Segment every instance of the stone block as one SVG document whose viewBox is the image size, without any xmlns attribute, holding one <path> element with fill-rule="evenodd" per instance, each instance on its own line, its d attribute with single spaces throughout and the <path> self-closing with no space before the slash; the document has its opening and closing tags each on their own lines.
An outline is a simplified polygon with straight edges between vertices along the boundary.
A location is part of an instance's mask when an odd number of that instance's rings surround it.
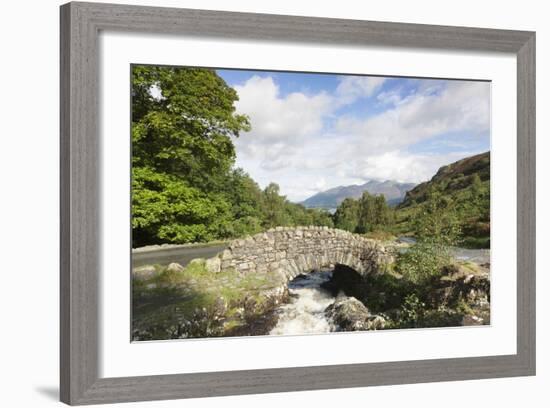
<svg viewBox="0 0 550 408">
<path fill-rule="evenodd" d="M 215 273 L 219 273 L 221 270 L 221 259 L 217 256 L 212 258 L 206 259 L 205 264 L 205 266 L 208 272 Z"/>
<path fill-rule="evenodd" d="M 227 249 L 225 249 L 221 254 L 221 259 L 224 260 L 230 259 L 232 258 L 232 254 L 231 250 Z"/>
<path fill-rule="evenodd" d="M 177 263 L 170 263 L 166 269 L 167 272 L 178 273 L 178 272 L 182 272 L 184 269 L 184 268 L 181 264 Z M 204 261 L 201 259 L 194 259 L 188 264 L 190 264 Z"/>
<path fill-rule="evenodd" d="M 138 267 L 133 269 L 132 274 L 132 278 L 139 281 L 145 281 L 150 279 L 157 275 L 157 271 L 153 265 L 146 265 L 144 266 Z"/>
</svg>

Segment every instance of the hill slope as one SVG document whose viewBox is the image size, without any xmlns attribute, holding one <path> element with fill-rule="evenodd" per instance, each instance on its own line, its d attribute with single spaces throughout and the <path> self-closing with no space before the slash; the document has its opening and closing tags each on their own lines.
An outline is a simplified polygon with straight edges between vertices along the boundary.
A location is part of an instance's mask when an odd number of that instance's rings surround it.
<svg viewBox="0 0 550 408">
<path fill-rule="evenodd" d="M 382 182 L 372 180 L 364 184 L 360 185 L 339 186 L 316 194 L 300 203 L 309 208 L 320 208 L 331 209 L 335 208 L 346 198 L 351 198 L 358 199 L 366 191 L 374 195 L 382 194 L 390 205 L 396 205 L 400 203 L 408 190 L 412 189 L 416 185 L 411 183 L 401 183 L 389 180 Z"/>
<path fill-rule="evenodd" d="M 489 247 L 490 227 L 490 152 L 480 154 L 463 159 L 440 168 L 430 181 L 419 184 L 407 193 L 404 200 L 397 208 L 397 220 L 398 228 L 403 232 L 409 231 L 410 222 L 414 220 L 416 214 L 439 197 L 445 199 L 451 204 L 453 211 L 460 222 L 463 241 L 462 245 L 472 247 Z"/>
<path fill-rule="evenodd" d="M 414 203 L 420 203 L 426 200 L 430 190 L 436 189 L 444 194 L 451 194 L 461 190 L 469 188 L 472 184 L 475 174 L 477 174 L 482 182 L 490 181 L 490 153 L 487 152 L 473 156 L 468 157 L 440 168 L 430 181 L 419 184 L 415 187 L 406 193 L 405 198 L 398 208 L 402 208 L 410 206 Z"/>
</svg>

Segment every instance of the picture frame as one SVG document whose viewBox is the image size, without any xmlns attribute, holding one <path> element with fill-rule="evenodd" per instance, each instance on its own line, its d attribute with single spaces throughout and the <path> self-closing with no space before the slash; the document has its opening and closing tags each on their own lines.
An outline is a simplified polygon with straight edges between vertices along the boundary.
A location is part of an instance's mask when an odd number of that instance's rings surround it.
<svg viewBox="0 0 550 408">
<path fill-rule="evenodd" d="M 60 185 L 60 242 L 60 391 L 61 401 L 73 405 L 311 390 L 535 375 L 535 103 L 535 32 L 304 17 L 73 2 L 60 7 L 61 27 Z M 98 37 L 101 30 L 248 40 L 278 41 L 350 46 L 372 46 L 476 51 L 516 54 L 517 64 L 517 353 L 512 355 L 318 366 L 110 378 L 100 378 L 98 334 L 100 327 L 98 306 L 99 298 L 100 242 L 99 209 L 98 200 L 100 196 L 99 169 L 101 154 L 99 143 L 99 44 Z"/>
</svg>

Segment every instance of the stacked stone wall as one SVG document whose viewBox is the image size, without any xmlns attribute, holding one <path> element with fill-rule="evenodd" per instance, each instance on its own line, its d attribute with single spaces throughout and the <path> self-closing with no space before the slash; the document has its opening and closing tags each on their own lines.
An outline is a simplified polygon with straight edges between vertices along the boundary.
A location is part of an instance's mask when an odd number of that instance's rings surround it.
<svg viewBox="0 0 550 408">
<path fill-rule="evenodd" d="M 392 256 L 379 242 L 346 231 L 324 227 L 311 226 L 307 227 L 278 227 L 256 235 L 242 239 L 234 240 L 228 248 L 213 258 L 207 259 L 207 267 L 214 272 L 224 271 L 232 267 L 244 275 L 251 272 L 262 273 L 270 273 L 274 272 L 284 276 L 288 281 L 300 274 L 340 264 L 349 266 L 363 276 L 377 272 L 381 265 L 392 261 Z"/>
</svg>

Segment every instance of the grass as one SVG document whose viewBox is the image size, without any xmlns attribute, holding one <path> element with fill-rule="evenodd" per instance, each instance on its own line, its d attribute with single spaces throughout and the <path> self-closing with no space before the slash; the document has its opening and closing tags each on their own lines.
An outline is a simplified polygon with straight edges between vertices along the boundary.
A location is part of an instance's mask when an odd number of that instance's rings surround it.
<svg viewBox="0 0 550 408">
<path fill-rule="evenodd" d="M 262 313 L 268 303 L 261 291 L 283 284 L 281 276 L 270 273 L 258 274 L 254 273 L 240 274 L 233 268 L 223 272 L 215 273 L 207 271 L 204 259 L 189 263 L 182 271 L 170 270 L 166 267 L 148 281 L 133 281 L 133 328 L 148 330 L 155 339 L 171 338 L 181 336 L 181 330 L 176 328 L 183 322 L 197 323 L 196 327 L 192 327 L 189 337 L 216 336 L 244 324 L 247 317 L 251 317 L 255 313 Z M 205 322 L 201 326 L 196 322 Z"/>
<path fill-rule="evenodd" d="M 459 262 L 459 264 L 470 271 L 475 274 L 479 273 L 479 267 L 476 263 L 467 261 L 465 262 Z"/>
<path fill-rule="evenodd" d="M 376 231 L 371 231 L 364 234 L 366 238 L 378 240 L 383 241 L 394 241 L 397 237 L 392 233 L 388 231 L 382 230 L 374 230 Z"/>
</svg>

